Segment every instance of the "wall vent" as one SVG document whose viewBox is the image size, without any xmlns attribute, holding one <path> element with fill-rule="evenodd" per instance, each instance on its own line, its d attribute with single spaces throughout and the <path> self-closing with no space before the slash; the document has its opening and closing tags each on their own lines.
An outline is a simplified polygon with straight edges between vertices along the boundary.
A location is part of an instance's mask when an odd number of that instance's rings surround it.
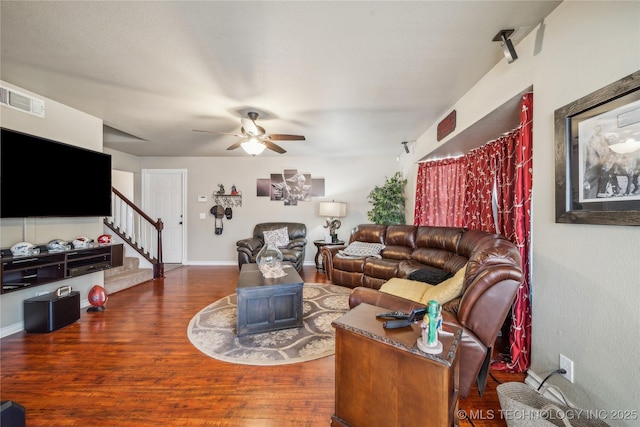
<svg viewBox="0 0 640 427">
<path fill-rule="evenodd" d="M 45 117 L 45 105 L 44 101 L 5 87 L 0 87 L 0 104 L 15 109 L 29 113 L 37 116 L 43 118 Z"/>
</svg>

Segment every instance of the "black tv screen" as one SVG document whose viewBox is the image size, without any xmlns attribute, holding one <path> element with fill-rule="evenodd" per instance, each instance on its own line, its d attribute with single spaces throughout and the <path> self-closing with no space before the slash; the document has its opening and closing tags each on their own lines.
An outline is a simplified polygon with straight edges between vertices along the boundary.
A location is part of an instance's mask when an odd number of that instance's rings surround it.
<svg viewBox="0 0 640 427">
<path fill-rule="evenodd" d="M 2 128 L 0 140 L 0 218 L 48 217 L 80 217 L 95 216 L 102 217 L 111 215 L 111 155 Z"/>
</svg>

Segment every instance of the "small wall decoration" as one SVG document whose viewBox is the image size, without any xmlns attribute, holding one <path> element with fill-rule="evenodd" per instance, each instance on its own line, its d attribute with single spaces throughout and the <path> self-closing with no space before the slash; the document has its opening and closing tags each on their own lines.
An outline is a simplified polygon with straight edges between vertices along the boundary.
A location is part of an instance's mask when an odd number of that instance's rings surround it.
<svg viewBox="0 0 640 427">
<path fill-rule="evenodd" d="M 439 141 L 454 131 L 456 126 L 456 110 L 454 110 L 442 120 L 437 126 L 437 141 Z"/>
<path fill-rule="evenodd" d="M 269 196 L 272 201 L 281 201 L 288 206 L 296 206 L 299 202 L 310 201 L 312 197 L 324 196 L 324 178 L 312 178 L 310 174 L 306 173 L 301 173 L 294 169 L 287 169 L 280 173 L 273 173 L 269 179 L 257 179 L 257 196 L 262 197 Z"/>
<path fill-rule="evenodd" d="M 555 111 L 556 167 L 556 223 L 566 223 L 621 225 L 640 225 L 640 70 Z"/>
</svg>

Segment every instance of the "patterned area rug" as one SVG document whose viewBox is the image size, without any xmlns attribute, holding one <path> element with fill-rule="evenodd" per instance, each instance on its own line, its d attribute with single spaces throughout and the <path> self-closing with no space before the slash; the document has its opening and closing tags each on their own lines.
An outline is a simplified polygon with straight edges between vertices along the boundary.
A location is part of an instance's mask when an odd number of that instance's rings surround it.
<svg viewBox="0 0 640 427">
<path fill-rule="evenodd" d="M 189 323 L 187 331 L 189 339 L 196 348 L 208 356 L 227 362 L 251 365 L 273 365 L 297 363 L 325 357 L 335 353 L 335 331 L 331 323 L 348 311 L 348 298 L 351 291 L 349 288 L 327 284 L 303 284 L 303 327 L 294 328 L 236 337 L 236 294 L 230 295 L 209 305 L 196 314 Z"/>
</svg>

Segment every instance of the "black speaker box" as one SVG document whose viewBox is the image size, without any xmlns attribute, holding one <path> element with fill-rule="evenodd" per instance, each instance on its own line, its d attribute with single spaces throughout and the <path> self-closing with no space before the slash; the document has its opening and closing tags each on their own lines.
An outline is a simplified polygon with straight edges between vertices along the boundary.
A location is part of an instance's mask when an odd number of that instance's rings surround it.
<svg viewBox="0 0 640 427">
<path fill-rule="evenodd" d="M 0 426 L 5 427 L 25 427 L 26 422 L 25 409 L 23 406 L 17 403 L 10 400 L 2 401 L 0 405 Z"/>
<path fill-rule="evenodd" d="M 73 291 L 67 294 L 59 296 L 55 293 L 50 293 L 27 299 L 23 301 L 25 330 L 28 332 L 51 332 L 75 322 L 80 318 L 80 293 L 77 291 Z"/>
</svg>

